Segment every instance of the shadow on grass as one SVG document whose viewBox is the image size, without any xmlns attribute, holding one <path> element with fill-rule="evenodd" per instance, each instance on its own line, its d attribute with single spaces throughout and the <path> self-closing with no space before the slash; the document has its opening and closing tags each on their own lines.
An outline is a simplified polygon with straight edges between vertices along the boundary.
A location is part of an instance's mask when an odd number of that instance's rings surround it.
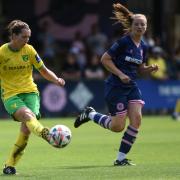
<svg viewBox="0 0 180 180">
<path fill-rule="evenodd" d="M 65 166 L 63 167 L 62 165 L 61 169 L 86 169 L 99 168 L 105 167 L 106 168 L 115 167 L 111 165 L 101 165 L 103 166 L 99 165 L 100 166 L 94 165 L 87 165 L 85 166 Z"/>
<path fill-rule="evenodd" d="M 21 174 L 17 173 L 16 175 L 10 175 L 0 174 L 0 180 L 2 176 L 4 178 L 2 179 L 10 178 L 11 177 L 15 179 L 18 178 L 24 178 L 22 177 L 26 178 L 29 177 L 33 177 L 33 175 Z"/>
</svg>

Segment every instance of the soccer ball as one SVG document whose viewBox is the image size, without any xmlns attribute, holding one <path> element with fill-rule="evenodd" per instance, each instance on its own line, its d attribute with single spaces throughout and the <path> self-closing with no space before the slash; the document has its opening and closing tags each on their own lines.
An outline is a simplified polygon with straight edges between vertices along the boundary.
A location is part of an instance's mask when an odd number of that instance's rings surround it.
<svg viewBox="0 0 180 180">
<path fill-rule="evenodd" d="M 71 140 L 72 136 L 71 130 L 66 126 L 64 125 L 57 125 L 53 126 L 50 130 L 50 138 L 49 143 L 54 147 L 59 148 L 63 148 L 69 144 Z"/>
</svg>

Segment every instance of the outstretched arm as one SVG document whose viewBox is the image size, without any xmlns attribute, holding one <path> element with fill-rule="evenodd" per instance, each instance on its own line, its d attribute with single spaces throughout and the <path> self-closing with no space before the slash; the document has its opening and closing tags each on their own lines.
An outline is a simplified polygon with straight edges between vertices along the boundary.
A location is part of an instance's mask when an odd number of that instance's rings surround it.
<svg viewBox="0 0 180 180">
<path fill-rule="evenodd" d="M 55 74 L 55 73 L 50 70 L 44 65 L 43 65 L 39 71 L 42 76 L 47 80 L 52 82 L 59 86 L 64 86 L 65 84 L 65 83 L 64 79 L 60 78 L 58 78 Z"/>
</svg>

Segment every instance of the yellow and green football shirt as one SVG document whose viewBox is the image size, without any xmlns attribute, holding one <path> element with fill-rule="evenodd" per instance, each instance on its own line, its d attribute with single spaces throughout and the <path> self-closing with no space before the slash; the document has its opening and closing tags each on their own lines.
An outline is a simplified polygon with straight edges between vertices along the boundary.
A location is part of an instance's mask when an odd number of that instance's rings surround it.
<svg viewBox="0 0 180 180">
<path fill-rule="evenodd" d="M 21 49 L 18 51 L 14 51 L 9 48 L 8 43 L 6 43 L 0 47 L 0 69 L 1 89 L 1 95 L 3 100 L 5 100 L 11 97 L 20 93 L 23 93 L 38 92 L 38 90 L 36 84 L 34 83 L 32 75 L 33 71 L 33 65 L 36 69 L 40 69 L 43 65 L 43 62 L 39 56 L 36 51 L 31 45 L 27 44 Z"/>
</svg>

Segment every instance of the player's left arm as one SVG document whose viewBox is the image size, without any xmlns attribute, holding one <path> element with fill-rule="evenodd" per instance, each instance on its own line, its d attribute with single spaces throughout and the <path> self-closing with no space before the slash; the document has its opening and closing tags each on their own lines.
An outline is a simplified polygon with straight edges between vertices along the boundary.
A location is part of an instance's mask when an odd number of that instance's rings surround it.
<svg viewBox="0 0 180 180">
<path fill-rule="evenodd" d="M 139 73 L 144 74 L 150 74 L 150 73 L 158 71 L 159 68 L 157 64 L 147 65 L 146 66 L 147 56 L 147 51 L 148 49 L 146 45 L 144 43 L 143 45 L 143 52 L 142 50 L 143 54 L 143 62 L 144 63 L 140 64 L 138 69 Z"/>
<path fill-rule="evenodd" d="M 39 70 L 40 74 L 47 80 L 52 82 L 60 86 L 64 86 L 65 84 L 65 83 L 64 79 L 57 77 L 55 73 L 50 70 L 44 65 L 42 65 L 42 66 Z"/>
<path fill-rule="evenodd" d="M 147 74 L 147 73 L 150 74 L 150 73 L 158 71 L 159 68 L 157 64 L 147 65 L 144 63 L 140 65 L 138 69 L 139 71 L 139 73 L 144 74 L 144 73 Z"/>
<path fill-rule="evenodd" d="M 31 54 L 31 63 L 39 72 L 45 79 L 54 83 L 60 86 L 64 86 L 65 84 L 65 83 L 64 79 L 57 77 L 55 73 L 48 69 L 44 64 L 41 58 L 36 51 L 32 46 L 29 46 L 29 47 Z"/>
</svg>

